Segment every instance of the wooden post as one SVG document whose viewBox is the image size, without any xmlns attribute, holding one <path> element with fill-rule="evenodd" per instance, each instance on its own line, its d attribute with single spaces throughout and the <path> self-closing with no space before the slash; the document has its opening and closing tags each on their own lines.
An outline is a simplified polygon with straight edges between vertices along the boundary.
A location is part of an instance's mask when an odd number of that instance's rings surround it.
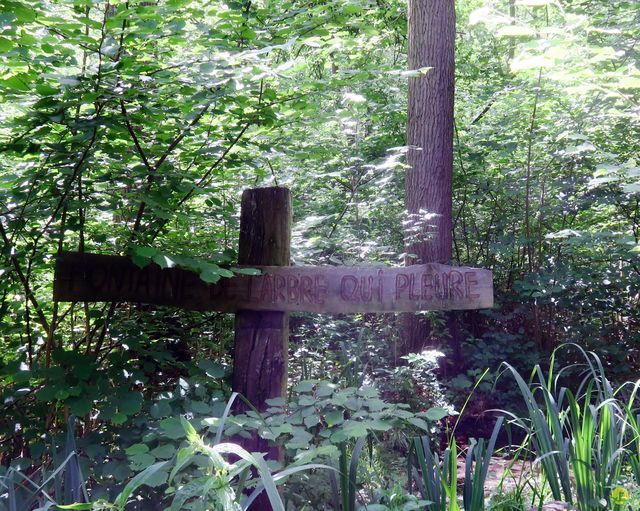
<svg viewBox="0 0 640 511">
<path fill-rule="evenodd" d="M 243 395 L 261 412 L 266 408 L 265 400 L 285 395 L 287 378 L 288 314 L 284 312 L 270 311 L 238 310 L 235 317 L 235 333 L 233 390 Z M 292 215 L 291 195 L 288 189 L 280 187 L 246 189 L 242 195 L 238 262 L 242 265 L 288 266 L 290 262 L 291 219 Z M 278 449 L 268 449 L 268 442 L 256 436 L 250 439 L 242 439 L 243 447 L 251 452 L 264 452 L 269 450 L 269 459 L 280 459 L 282 454 Z M 256 501 L 252 509 L 270 509 Z M 241 403 L 238 409 L 247 410 Z"/>
</svg>

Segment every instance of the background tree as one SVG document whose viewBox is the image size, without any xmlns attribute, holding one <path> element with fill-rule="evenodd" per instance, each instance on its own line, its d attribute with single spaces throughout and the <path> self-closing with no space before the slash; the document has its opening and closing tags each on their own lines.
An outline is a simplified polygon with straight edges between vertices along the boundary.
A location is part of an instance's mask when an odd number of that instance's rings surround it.
<svg viewBox="0 0 640 511">
<path fill-rule="evenodd" d="M 453 135 L 455 60 L 455 5 L 453 0 L 411 0 L 408 5 L 408 64 L 410 70 L 419 70 L 418 76 L 409 78 L 407 132 L 407 168 L 405 186 L 407 217 L 405 224 L 407 255 L 405 259 L 406 264 L 422 264 L 432 262 L 447 264 L 451 261 L 453 220 L 452 215 Z M 408 315 L 405 324 L 406 352 L 420 352 L 427 341 L 429 326 L 421 316 Z"/>
</svg>

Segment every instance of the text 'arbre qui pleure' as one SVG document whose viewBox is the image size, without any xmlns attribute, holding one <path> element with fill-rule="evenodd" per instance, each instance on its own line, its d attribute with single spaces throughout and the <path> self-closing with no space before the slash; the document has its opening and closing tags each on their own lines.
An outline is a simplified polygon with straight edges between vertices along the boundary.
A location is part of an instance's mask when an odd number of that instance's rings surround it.
<svg viewBox="0 0 640 511">
<path fill-rule="evenodd" d="M 197 273 L 177 268 L 163 269 L 156 265 L 138 268 L 126 257 L 70 253 L 64 253 L 59 256 L 54 287 L 56 299 L 63 301 L 127 301 L 178 306 L 202 310 L 235 311 L 241 309 L 320 312 L 326 313 L 389 312 L 406 312 L 424 310 L 470 309 L 493 306 L 491 271 L 481 269 L 430 264 L 397 268 L 316 266 L 282 267 L 270 266 L 260 267 L 261 276 L 240 275 L 211 284 L 202 281 Z"/>
</svg>

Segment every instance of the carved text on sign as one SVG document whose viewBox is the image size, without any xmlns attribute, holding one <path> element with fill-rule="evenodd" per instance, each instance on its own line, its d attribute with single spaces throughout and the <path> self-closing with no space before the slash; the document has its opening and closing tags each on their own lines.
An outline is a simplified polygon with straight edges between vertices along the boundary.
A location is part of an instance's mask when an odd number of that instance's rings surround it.
<svg viewBox="0 0 640 511">
<path fill-rule="evenodd" d="M 70 253 L 63 253 L 59 257 L 54 288 L 54 299 L 68 301 L 128 301 L 179 306 L 194 309 L 232 312 L 241 309 L 320 312 L 325 313 L 392 312 L 431 310 L 491 308 L 493 301 L 491 272 L 487 270 L 434 264 L 418 265 L 398 268 L 310 266 L 292 267 L 260 267 L 262 276 L 238 276 L 211 284 L 204 283 L 196 273 L 176 268 L 165 270 L 154 264 L 141 269 L 125 257 Z"/>
</svg>

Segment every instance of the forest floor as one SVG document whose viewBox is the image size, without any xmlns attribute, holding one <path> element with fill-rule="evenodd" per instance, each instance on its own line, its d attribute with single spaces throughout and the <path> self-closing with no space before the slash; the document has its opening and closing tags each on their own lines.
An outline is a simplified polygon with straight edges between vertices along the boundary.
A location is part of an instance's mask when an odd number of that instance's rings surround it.
<svg viewBox="0 0 640 511">
<path fill-rule="evenodd" d="M 503 457 L 495 456 L 491 458 L 488 474 L 485 484 L 485 496 L 490 496 L 502 483 L 502 491 L 507 492 L 521 486 L 527 479 L 531 479 L 532 475 L 532 468 L 530 462 L 521 460 L 514 460 L 508 457 Z M 458 460 L 457 475 L 459 483 L 464 482 L 465 472 L 465 460 L 461 456 Z"/>
</svg>

